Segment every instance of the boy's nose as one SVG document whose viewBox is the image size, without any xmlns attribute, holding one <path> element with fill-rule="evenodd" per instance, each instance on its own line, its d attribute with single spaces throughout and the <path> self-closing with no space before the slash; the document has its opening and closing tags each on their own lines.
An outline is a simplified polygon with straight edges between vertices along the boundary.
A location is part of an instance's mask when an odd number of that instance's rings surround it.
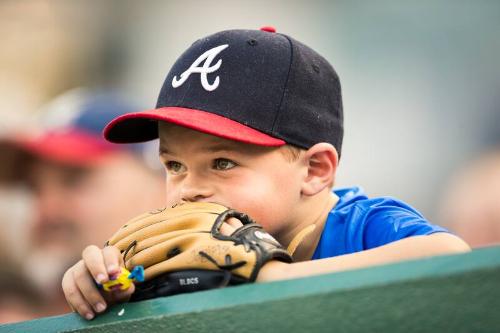
<svg viewBox="0 0 500 333">
<path fill-rule="evenodd" d="M 199 202 L 203 201 L 206 197 L 202 195 L 194 195 L 196 196 L 188 195 L 183 195 L 181 199 L 184 202 Z"/>
<path fill-rule="evenodd" d="M 212 196 L 212 192 L 209 187 L 205 184 L 201 184 L 201 182 L 193 179 L 192 180 L 183 184 L 181 191 L 181 200 L 188 202 L 194 202 L 203 201 L 208 199 Z"/>
</svg>

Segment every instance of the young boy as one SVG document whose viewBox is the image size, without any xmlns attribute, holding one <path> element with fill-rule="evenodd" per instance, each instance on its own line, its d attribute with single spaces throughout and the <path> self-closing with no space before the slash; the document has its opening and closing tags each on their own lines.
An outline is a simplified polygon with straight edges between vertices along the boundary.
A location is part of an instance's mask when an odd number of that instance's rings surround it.
<svg viewBox="0 0 500 333">
<path fill-rule="evenodd" d="M 167 77 L 161 90 L 156 109 L 124 115 L 111 122 L 105 130 L 106 139 L 119 143 L 126 143 L 160 139 L 160 157 L 167 171 L 167 207 L 182 202 L 215 202 L 246 213 L 259 223 L 285 247 L 303 230 L 307 232 L 294 254 L 294 263 L 268 262 L 260 271 L 256 281 L 270 281 L 338 271 L 414 258 L 469 250 L 468 245 L 442 228 L 428 223 L 417 211 L 400 201 L 389 198 L 368 199 L 358 187 L 333 191 L 343 136 L 343 114 L 339 79 L 330 64 L 316 52 L 290 37 L 276 33 L 272 27 L 265 27 L 261 31 L 245 30 L 223 31 L 197 41 L 177 60 Z M 67 271 L 63 280 L 63 287 L 69 305 L 88 320 L 106 309 L 107 302 L 126 301 L 134 291 L 134 287 L 122 292 L 100 294 L 93 281 L 104 283 L 124 265 L 117 247 L 88 246 L 83 252 L 83 259 Z M 223 225 L 222 233 L 229 234 L 240 225 L 237 221 Z"/>
</svg>

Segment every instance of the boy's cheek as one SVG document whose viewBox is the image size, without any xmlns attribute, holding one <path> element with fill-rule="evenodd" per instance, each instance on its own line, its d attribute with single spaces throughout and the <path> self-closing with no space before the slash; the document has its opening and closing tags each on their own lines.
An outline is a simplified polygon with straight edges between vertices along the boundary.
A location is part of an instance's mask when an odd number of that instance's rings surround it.
<svg viewBox="0 0 500 333">
<path fill-rule="evenodd" d="M 254 220 L 261 225 L 270 233 L 280 228 L 276 221 L 284 218 L 286 207 L 285 201 L 289 199 L 287 195 L 277 190 L 272 182 L 265 179 L 247 179 L 243 182 L 244 176 L 237 181 L 233 182 L 228 181 L 215 183 L 211 185 L 211 196 L 200 200 L 217 203 L 242 212 L 247 214 Z M 166 189 L 166 206 L 171 206 L 182 201 L 180 187 L 175 184 L 167 182 Z"/>
</svg>

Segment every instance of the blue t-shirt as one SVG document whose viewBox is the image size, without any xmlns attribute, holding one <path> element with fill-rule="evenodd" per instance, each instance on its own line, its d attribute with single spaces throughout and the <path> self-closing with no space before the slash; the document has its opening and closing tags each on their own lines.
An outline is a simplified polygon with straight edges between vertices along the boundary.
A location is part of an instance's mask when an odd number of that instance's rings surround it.
<svg viewBox="0 0 500 333">
<path fill-rule="evenodd" d="M 427 235 L 437 232 L 449 232 L 445 229 L 429 223 L 422 215 L 413 208 L 398 200 L 390 197 L 368 198 L 360 187 L 356 187 L 333 190 L 339 199 L 336 205 L 329 213 L 319 242 L 312 259 L 318 259 L 332 257 L 366 250 L 387 244 L 407 237 L 419 235 Z"/>
</svg>

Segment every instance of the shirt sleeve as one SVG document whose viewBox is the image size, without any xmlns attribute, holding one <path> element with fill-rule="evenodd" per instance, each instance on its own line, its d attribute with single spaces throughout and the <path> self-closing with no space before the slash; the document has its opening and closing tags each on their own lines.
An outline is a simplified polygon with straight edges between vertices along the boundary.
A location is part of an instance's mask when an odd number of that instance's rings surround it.
<svg viewBox="0 0 500 333">
<path fill-rule="evenodd" d="M 363 236 L 364 248 L 369 249 L 384 245 L 389 243 L 409 237 L 421 235 L 428 235 L 438 232 L 450 232 L 439 226 L 431 224 L 419 213 L 415 209 L 404 203 L 394 199 L 386 198 L 378 205 L 367 212 L 365 228 Z"/>
</svg>

